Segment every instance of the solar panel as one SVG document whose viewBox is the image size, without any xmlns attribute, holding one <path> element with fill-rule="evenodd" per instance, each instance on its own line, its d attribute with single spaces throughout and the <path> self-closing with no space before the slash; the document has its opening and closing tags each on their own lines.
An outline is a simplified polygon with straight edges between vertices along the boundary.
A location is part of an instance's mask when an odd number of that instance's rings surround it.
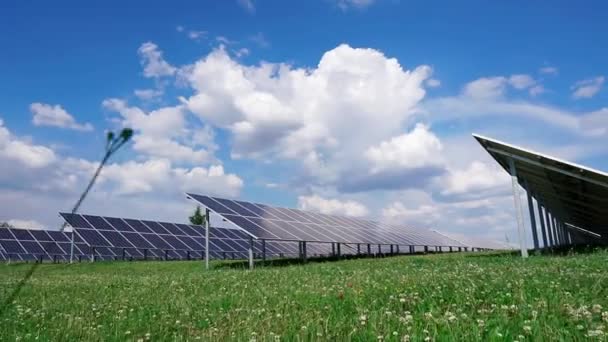
<svg viewBox="0 0 608 342">
<path fill-rule="evenodd" d="M 128 253 L 133 255 L 142 254 L 144 250 L 154 251 L 153 254 L 162 258 L 192 258 L 193 255 L 202 256 L 205 248 L 204 233 L 204 228 L 199 226 L 142 220 L 61 213 L 68 223 L 74 228 L 77 235 L 89 246 L 104 255 L 110 254 L 106 248 L 116 256 L 122 256 L 122 249 L 130 251 L 134 249 L 140 252 Z M 210 254 L 218 256 L 224 253 L 239 253 L 244 254 L 248 248 L 248 233 L 234 229 L 220 228 L 211 228 L 210 233 Z"/>
<path fill-rule="evenodd" d="M 194 194 L 189 193 L 188 196 L 215 213 L 252 235 L 257 239 L 272 241 L 305 241 L 309 243 L 338 243 L 347 246 L 345 250 L 352 251 L 353 245 L 360 244 L 369 244 L 380 245 L 380 252 L 393 245 L 393 251 L 398 246 L 442 246 L 465 247 L 462 243 L 429 230 L 414 230 L 404 226 L 387 224 L 369 220 L 316 213 L 293 209 L 273 207 L 266 205 Z M 327 247 L 320 247 L 310 244 L 318 252 L 326 251 Z"/>
</svg>

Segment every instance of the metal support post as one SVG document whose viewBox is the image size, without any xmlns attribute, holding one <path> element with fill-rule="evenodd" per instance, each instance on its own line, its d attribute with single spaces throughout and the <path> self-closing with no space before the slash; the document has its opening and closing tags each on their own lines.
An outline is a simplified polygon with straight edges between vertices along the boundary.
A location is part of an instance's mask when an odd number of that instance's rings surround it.
<svg viewBox="0 0 608 342">
<path fill-rule="evenodd" d="M 511 157 L 509 160 L 511 177 L 512 179 L 512 188 L 514 199 L 514 203 L 516 215 L 517 224 L 518 228 L 518 234 L 520 246 L 521 254 L 523 258 L 527 258 L 528 256 L 523 216 L 519 187 L 519 184 L 514 160 Z"/>
<path fill-rule="evenodd" d="M 71 235 L 70 252 L 70 264 L 73 263 L 74 252 L 75 238 L 75 229 L 76 228 L 72 227 Z"/>
<path fill-rule="evenodd" d="M 545 221 L 543 213 L 543 208 L 542 203 L 537 200 L 538 211 L 538 215 L 541 226 L 541 234 L 543 242 L 543 247 L 546 248 L 548 247 L 548 244 L 546 232 Z"/>
<path fill-rule="evenodd" d="M 335 243 L 331 243 L 332 253 L 332 257 L 336 255 L 336 250 Z"/>
<path fill-rule="evenodd" d="M 553 221 L 552 214 L 549 213 L 545 207 L 545 211 L 547 223 L 547 230 L 550 248 L 555 246 L 555 242 L 553 234 Z"/>
<path fill-rule="evenodd" d="M 371 256 L 372 252 L 371 254 L 371 244 L 367 244 L 367 255 L 370 256 Z"/>
<path fill-rule="evenodd" d="M 536 222 L 533 201 L 532 196 L 526 180 L 525 184 L 525 188 L 527 196 L 528 205 L 530 218 L 534 249 L 537 250 L 539 249 L 539 242 Z"/>
<path fill-rule="evenodd" d="M 262 245 L 262 261 L 265 262 L 266 260 L 266 240 L 262 239 L 261 241 Z"/>
<path fill-rule="evenodd" d="M 302 242 L 303 258 L 303 262 L 306 263 L 307 261 L 307 245 L 306 241 L 304 241 Z"/>
<path fill-rule="evenodd" d="M 248 250 L 249 264 L 249 269 L 252 270 L 253 270 L 254 266 L 253 251 L 253 238 L 251 237 L 249 237 L 249 246 Z"/>
<path fill-rule="evenodd" d="M 337 257 L 340 258 L 341 256 L 341 244 L 339 243 L 337 243 Z"/>
<path fill-rule="evenodd" d="M 361 251 L 361 246 L 358 242 L 357 247 L 357 255 L 360 255 Z"/>
<path fill-rule="evenodd" d="M 424 252 L 427 253 L 428 253 L 429 249 L 428 246 L 424 246 Z"/>
<path fill-rule="evenodd" d="M 209 249 L 210 229 L 210 210 L 206 208 L 205 213 L 205 269 L 209 271 Z"/>
<path fill-rule="evenodd" d="M 558 229 L 557 224 L 558 221 L 556 217 L 554 215 L 553 218 L 553 234 L 556 245 L 560 245 L 559 238 L 557 233 Z"/>
</svg>

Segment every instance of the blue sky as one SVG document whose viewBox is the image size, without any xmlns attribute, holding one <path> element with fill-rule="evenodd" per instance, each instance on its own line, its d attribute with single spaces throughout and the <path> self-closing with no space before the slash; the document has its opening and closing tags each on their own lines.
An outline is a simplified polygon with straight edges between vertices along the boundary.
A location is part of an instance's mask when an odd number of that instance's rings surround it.
<svg viewBox="0 0 608 342">
<path fill-rule="evenodd" d="M 0 76 L 0 162 L 6 166 L 0 179 L 0 219 L 27 225 L 58 226 L 57 211 L 68 210 L 89 176 L 102 149 L 105 130 L 131 126 L 136 130 L 135 141 L 115 158 L 83 210 L 99 214 L 166 219 L 183 221 L 193 204 L 184 199 L 183 191 L 199 192 L 340 214 L 362 215 L 457 233 L 500 239 L 515 237 L 508 178 L 470 137 L 473 131 L 607 171 L 608 93 L 604 88 L 606 44 L 601 44 L 608 29 L 604 2 L 587 2 L 584 7 L 567 1 L 535 2 L 352 0 L 286 1 L 202 1 L 148 2 L 144 5 L 110 1 L 94 5 L 76 1 L 41 2 L 5 1 L 0 6 Z"/>
</svg>

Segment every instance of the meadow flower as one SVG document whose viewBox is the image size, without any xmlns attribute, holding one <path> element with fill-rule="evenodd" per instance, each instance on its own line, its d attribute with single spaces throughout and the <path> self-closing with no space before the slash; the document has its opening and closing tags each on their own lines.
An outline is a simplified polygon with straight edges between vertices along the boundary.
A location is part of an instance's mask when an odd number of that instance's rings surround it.
<svg viewBox="0 0 608 342">
<path fill-rule="evenodd" d="M 592 310 L 594 313 L 598 313 L 598 314 L 602 312 L 602 306 L 599 304 L 595 304 L 592 306 Z"/>
<path fill-rule="evenodd" d="M 532 329 L 531 326 L 526 325 L 522 327 L 524 328 L 523 329 L 526 334 L 529 334 L 530 333 Z"/>
</svg>

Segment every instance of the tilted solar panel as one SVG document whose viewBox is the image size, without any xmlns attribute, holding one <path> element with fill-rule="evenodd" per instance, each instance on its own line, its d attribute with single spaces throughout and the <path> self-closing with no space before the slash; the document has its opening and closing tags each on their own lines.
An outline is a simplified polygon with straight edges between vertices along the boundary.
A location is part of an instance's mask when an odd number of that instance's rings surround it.
<svg viewBox="0 0 608 342">
<path fill-rule="evenodd" d="M 459 242 L 429 230 L 415 230 L 402 226 L 387 224 L 369 220 L 302 211 L 297 209 L 279 208 L 266 205 L 200 195 L 188 193 L 188 196 L 207 208 L 246 231 L 258 239 L 278 241 L 301 241 L 323 243 L 337 243 L 349 245 L 364 244 L 372 244 L 377 246 L 379 253 L 393 245 L 393 250 L 399 246 L 425 246 L 466 247 Z"/>
</svg>

